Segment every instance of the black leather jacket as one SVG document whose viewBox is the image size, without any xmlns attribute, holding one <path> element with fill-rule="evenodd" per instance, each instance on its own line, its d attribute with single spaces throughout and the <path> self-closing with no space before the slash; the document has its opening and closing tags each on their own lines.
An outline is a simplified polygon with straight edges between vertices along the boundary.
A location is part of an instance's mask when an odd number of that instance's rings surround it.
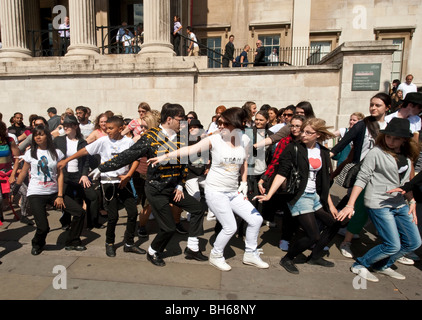
<svg viewBox="0 0 422 320">
<path fill-rule="evenodd" d="M 153 128 L 147 132 L 131 147 L 110 160 L 102 164 L 97 168 L 102 172 L 107 172 L 116 170 L 134 162 L 135 161 L 143 157 L 154 158 L 173 151 L 185 146 L 186 143 L 181 141 L 179 133 L 177 136 L 177 141 L 175 142 L 170 141 L 160 128 Z M 148 166 L 147 177 L 146 182 L 161 191 L 162 190 L 169 187 L 176 187 L 178 184 L 184 186 L 186 180 L 187 170 L 186 164 L 181 164 L 179 160 L 175 161 L 173 160 L 168 164 L 152 166 Z"/>
</svg>

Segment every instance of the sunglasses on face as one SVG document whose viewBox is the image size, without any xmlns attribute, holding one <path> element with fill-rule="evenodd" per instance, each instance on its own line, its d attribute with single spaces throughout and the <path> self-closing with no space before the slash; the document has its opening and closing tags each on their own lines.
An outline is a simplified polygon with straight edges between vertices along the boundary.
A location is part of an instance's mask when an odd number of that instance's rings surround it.
<svg viewBox="0 0 422 320">
<path fill-rule="evenodd" d="M 218 125 L 220 126 L 222 126 L 220 125 L 227 126 L 231 124 L 223 120 L 218 120 Z"/>
</svg>

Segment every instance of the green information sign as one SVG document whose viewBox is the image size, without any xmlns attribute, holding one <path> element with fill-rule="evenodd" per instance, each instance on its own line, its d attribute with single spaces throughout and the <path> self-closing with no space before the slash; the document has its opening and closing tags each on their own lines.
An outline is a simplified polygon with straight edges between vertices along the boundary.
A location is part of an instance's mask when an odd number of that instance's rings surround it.
<svg viewBox="0 0 422 320">
<path fill-rule="evenodd" d="M 380 87 L 381 69 L 381 64 L 354 64 L 353 68 L 352 91 L 379 91 Z"/>
</svg>

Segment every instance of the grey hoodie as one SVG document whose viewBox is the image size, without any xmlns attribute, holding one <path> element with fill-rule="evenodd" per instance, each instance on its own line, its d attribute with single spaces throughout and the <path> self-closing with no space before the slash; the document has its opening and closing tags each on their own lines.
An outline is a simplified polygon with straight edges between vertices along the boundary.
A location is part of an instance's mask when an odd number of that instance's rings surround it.
<svg viewBox="0 0 422 320">
<path fill-rule="evenodd" d="M 403 186 L 407 182 L 409 181 L 411 169 L 411 160 L 407 158 L 408 168 L 403 178 L 400 180 L 397 163 L 395 158 L 378 147 L 374 147 L 367 155 L 363 162 L 356 180 L 355 185 L 364 188 L 366 187 L 364 198 L 365 206 L 372 209 L 376 209 L 388 207 L 398 208 L 406 205 L 404 196 L 399 193 L 387 194 L 387 191 Z"/>
</svg>

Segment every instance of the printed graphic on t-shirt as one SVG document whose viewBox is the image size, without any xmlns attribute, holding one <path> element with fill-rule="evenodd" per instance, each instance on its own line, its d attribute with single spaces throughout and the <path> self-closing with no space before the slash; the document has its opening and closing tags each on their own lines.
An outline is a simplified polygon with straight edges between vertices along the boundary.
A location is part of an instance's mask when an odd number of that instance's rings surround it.
<svg viewBox="0 0 422 320">
<path fill-rule="evenodd" d="M 43 181 L 44 181 L 44 183 L 50 182 L 54 182 L 48 165 L 50 165 L 46 156 L 42 156 L 40 160 L 38 161 L 37 170 L 38 168 L 37 172 L 38 176 L 41 176 L 41 179 L 38 180 Z"/>
</svg>

